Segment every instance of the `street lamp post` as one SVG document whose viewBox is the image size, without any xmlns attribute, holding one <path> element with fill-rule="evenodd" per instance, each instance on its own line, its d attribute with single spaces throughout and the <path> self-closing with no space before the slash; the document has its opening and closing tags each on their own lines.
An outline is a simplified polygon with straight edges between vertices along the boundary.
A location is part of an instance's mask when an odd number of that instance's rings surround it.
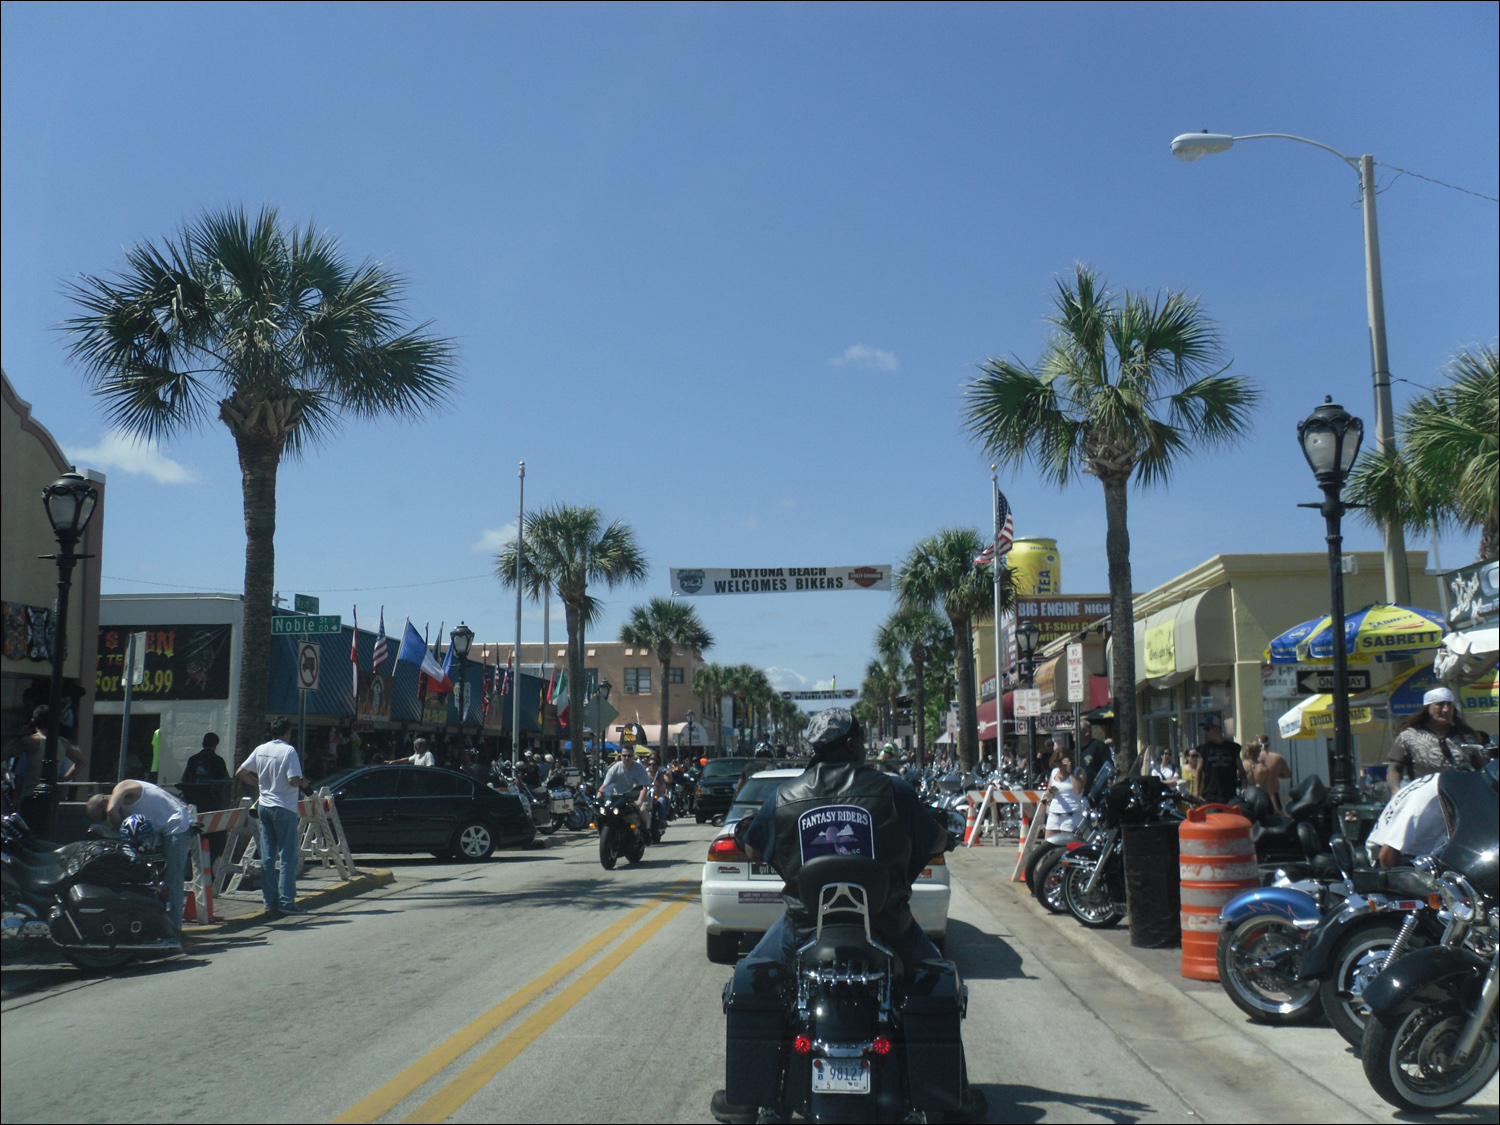
<svg viewBox="0 0 1500 1125">
<path fill-rule="evenodd" d="M 1329 756 L 1330 796 L 1335 805 L 1357 800 L 1351 742 L 1342 561 L 1341 517 L 1348 508 L 1341 498 L 1341 490 L 1359 451 L 1363 430 L 1362 422 L 1325 396 L 1325 402 L 1298 424 L 1298 437 L 1305 456 L 1325 497 L 1321 503 L 1298 505 L 1318 509 L 1325 517 L 1330 587 L 1330 632 L 1333 639 L 1334 690 L 1333 694 L 1334 742 Z"/>
<path fill-rule="evenodd" d="M 1022 622 L 1015 630 L 1020 678 L 1027 688 L 1033 687 L 1033 657 L 1040 632 L 1039 628 L 1032 620 Z M 1035 776 L 1035 721 L 1033 715 L 1027 714 L 1027 783 L 1032 784 Z M 999 713 L 1000 700 L 997 693 L 997 717 Z"/>
<path fill-rule="evenodd" d="M 1285 139 L 1307 144 L 1333 154 L 1355 170 L 1359 177 L 1363 209 L 1368 324 L 1375 405 L 1377 451 L 1383 455 L 1396 452 L 1390 371 L 1388 363 L 1373 157 L 1368 154 L 1355 158 L 1319 142 L 1291 134 L 1270 133 L 1235 136 L 1205 132 L 1179 135 L 1170 143 L 1173 154 L 1185 162 L 1195 162 L 1204 156 L 1228 150 L 1237 141 L 1271 138 Z M 1386 600 L 1393 604 L 1410 604 L 1410 591 L 1404 532 L 1399 521 L 1383 521 Z"/>
<path fill-rule="evenodd" d="M 42 490 L 43 505 L 60 548 L 57 553 L 41 557 L 55 560 L 58 568 L 57 597 L 54 615 L 54 635 L 48 706 L 49 717 L 46 731 L 41 779 L 28 798 L 28 817 L 35 831 L 44 838 L 51 838 L 58 795 L 57 776 L 58 744 L 61 715 L 62 686 L 66 648 L 71 575 L 77 560 L 93 556 L 75 554 L 74 548 L 84 533 L 98 500 L 98 489 L 80 474 L 70 471 Z"/>
<path fill-rule="evenodd" d="M 459 701 L 460 751 L 464 749 L 466 742 L 465 726 L 467 717 L 468 692 L 466 672 L 469 652 L 474 638 L 474 632 L 461 621 L 459 626 L 450 632 L 450 641 L 453 650 L 459 661 Z"/>
<path fill-rule="evenodd" d="M 596 747 L 595 762 L 601 768 L 605 757 L 605 736 L 602 717 L 602 705 L 607 702 L 613 686 L 609 681 L 601 679 L 596 688 L 595 697 L 596 720 L 595 727 L 598 743 Z M 586 763 L 587 756 L 583 755 Z"/>
<path fill-rule="evenodd" d="M 694 730 L 693 726 L 695 719 L 695 713 L 690 710 L 686 712 L 686 725 L 684 729 L 689 741 L 689 746 L 693 745 L 692 740 L 694 736 Z M 682 759 L 682 736 L 680 733 L 678 741 L 678 760 Z"/>
</svg>

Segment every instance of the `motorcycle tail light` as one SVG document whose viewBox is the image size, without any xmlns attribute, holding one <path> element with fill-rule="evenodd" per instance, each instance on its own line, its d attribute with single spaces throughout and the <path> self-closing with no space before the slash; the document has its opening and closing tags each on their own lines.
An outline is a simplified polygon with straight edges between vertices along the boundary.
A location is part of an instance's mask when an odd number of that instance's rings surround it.
<svg viewBox="0 0 1500 1125">
<path fill-rule="evenodd" d="M 812 1050 L 812 1042 L 810 1038 L 804 1035 L 798 1035 L 794 1041 L 794 1049 L 798 1054 L 805 1055 L 810 1054 Z"/>
<path fill-rule="evenodd" d="M 875 1054 L 881 1056 L 885 1056 L 889 1054 L 892 1045 L 890 1039 L 884 1036 L 877 1036 L 872 1042 L 872 1048 Z"/>
</svg>

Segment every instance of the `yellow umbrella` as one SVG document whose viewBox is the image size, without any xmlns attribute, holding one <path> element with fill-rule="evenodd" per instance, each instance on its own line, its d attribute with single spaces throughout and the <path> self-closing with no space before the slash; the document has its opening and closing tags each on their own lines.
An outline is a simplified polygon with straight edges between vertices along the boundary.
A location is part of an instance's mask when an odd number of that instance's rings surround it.
<svg viewBox="0 0 1500 1125">
<path fill-rule="evenodd" d="M 1460 686 L 1457 693 L 1462 711 L 1467 714 L 1482 713 L 1492 713 L 1500 711 L 1500 672 L 1492 672 L 1489 676 L 1474 683 Z"/>
<path fill-rule="evenodd" d="M 1279 718 L 1278 726 L 1281 737 L 1287 739 L 1305 739 L 1333 734 L 1334 719 L 1331 693 L 1312 696 L 1296 705 Z M 1367 706 L 1350 707 L 1351 729 L 1369 729 L 1378 725 L 1374 719 L 1372 709 Z"/>
</svg>

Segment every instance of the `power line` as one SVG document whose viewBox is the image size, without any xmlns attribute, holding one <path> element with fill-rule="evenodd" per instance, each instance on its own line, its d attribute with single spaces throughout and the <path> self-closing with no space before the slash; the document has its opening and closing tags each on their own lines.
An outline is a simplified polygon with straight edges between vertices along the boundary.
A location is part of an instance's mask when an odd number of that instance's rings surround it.
<svg viewBox="0 0 1500 1125">
<path fill-rule="evenodd" d="M 1380 161 L 1374 162 L 1402 174 L 1413 176 L 1422 180 L 1492 202 L 1500 203 L 1500 198 L 1493 197 L 1455 185 Z"/>
</svg>

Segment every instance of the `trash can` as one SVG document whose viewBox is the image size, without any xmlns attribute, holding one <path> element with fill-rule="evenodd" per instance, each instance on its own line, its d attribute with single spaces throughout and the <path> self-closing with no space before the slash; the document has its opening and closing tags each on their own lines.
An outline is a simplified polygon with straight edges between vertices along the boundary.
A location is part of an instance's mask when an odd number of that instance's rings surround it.
<svg viewBox="0 0 1500 1125">
<path fill-rule="evenodd" d="M 1180 943 L 1179 845 L 1177 824 L 1171 822 L 1123 827 L 1123 858 L 1131 945 L 1147 948 L 1176 948 Z"/>
</svg>

